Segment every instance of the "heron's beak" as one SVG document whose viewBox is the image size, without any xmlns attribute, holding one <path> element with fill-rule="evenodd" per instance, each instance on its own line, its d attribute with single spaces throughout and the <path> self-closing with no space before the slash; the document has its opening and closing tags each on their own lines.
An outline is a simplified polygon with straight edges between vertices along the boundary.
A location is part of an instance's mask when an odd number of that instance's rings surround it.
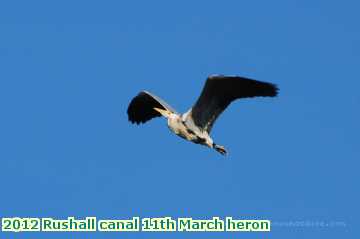
<svg viewBox="0 0 360 239">
<path fill-rule="evenodd" d="M 166 110 L 165 110 L 158 108 L 154 107 L 153 109 L 160 113 L 162 115 L 167 118 L 168 116 L 169 118 L 170 113 Z"/>
</svg>

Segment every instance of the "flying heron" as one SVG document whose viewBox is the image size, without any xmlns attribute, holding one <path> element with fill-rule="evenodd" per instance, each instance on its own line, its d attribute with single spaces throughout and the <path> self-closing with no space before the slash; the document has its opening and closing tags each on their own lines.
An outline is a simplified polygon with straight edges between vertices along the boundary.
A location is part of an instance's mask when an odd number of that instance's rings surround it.
<svg viewBox="0 0 360 239">
<path fill-rule="evenodd" d="M 214 75 L 207 78 L 205 85 L 200 96 L 192 108 L 189 109 L 186 113 L 182 114 L 177 113 L 170 105 L 157 96 L 147 91 L 141 91 L 137 96 L 133 98 L 128 107 L 127 112 L 129 121 L 137 124 L 144 123 L 153 118 L 163 116 L 167 119 L 168 128 L 177 135 L 185 139 L 194 143 L 204 145 L 217 151 L 223 155 L 227 154 L 226 147 L 216 144 L 210 136 L 210 133 L 215 121 L 224 110 L 235 100 L 240 98 L 259 97 L 276 97 L 278 90 L 276 85 L 271 83 L 263 82 L 239 76 L 234 76 Z"/>
</svg>

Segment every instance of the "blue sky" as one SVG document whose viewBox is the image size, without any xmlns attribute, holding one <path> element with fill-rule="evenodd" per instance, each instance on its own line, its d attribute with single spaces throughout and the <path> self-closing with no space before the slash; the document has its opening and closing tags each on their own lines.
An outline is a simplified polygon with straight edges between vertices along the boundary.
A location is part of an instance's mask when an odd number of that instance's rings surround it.
<svg viewBox="0 0 360 239">
<path fill-rule="evenodd" d="M 360 57 L 359 3 L 355 1 L 286 1 L 3 1 L 0 5 L 0 110 L 1 178 L 0 217 L 53 217 L 57 218 L 95 216 L 102 219 L 163 216 L 205 218 L 216 216 L 249 219 L 268 219 L 280 223 L 301 221 L 330 223 L 339 222 L 346 225 L 329 227 L 290 227 L 273 225 L 271 233 L 73 233 L 2 233 L 1 238 L 62 238 L 66 237 L 109 238 L 226 238 L 327 238 L 354 237 L 358 232 L 359 193 L 358 176 L 360 149 L 359 145 Z M 236 101 L 218 120 L 212 132 L 215 141 L 230 150 L 226 159 L 214 151 L 187 142 L 169 133 L 164 119 L 156 119 L 140 127 L 128 124 L 126 112 L 128 103 L 140 90 L 147 89 L 162 97 L 180 112 L 186 111 L 198 97 L 206 78 L 210 74 L 241 75 L 278 84 L 281 93 L 277 99 L 255 99 Z"/>
</svg>

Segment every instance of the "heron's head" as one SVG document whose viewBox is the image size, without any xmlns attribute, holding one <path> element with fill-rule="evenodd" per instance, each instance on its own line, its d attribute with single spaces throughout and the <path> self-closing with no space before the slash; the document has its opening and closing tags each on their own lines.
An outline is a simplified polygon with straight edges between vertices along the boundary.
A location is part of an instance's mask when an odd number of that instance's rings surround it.
<svg viewBox="0 0 360 239">
<path fill-rule="evenodd" d="M 171 116 L 173 113 L 169 111 L 154 107 L 153 109 L 158 112 L 163 116 L 167 118 L 171 117 Z"/>
</svg>

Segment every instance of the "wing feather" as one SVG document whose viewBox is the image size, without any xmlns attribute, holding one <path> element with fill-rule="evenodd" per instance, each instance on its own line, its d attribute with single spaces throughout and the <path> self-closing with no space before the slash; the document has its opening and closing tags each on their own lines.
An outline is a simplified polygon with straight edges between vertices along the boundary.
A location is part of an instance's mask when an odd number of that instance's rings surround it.
<svg viewBox="0 0 360 239">
<path fill-rule="evenodd" d="M 153 118 L 162 116 L 161 114 L 153 109 L 154 107 L 169 111 L 173 113 L 177 113 L 174 109 L 163 100 L 159 97 L 147 91 L 141 91 L 137 96 L 133 98 L 129 105 L 127 110 L 128 118 L 130 122 L 138 124 L 147 122 Z"/>
<path fill-rule="evenodd" d="M 262 96 L 263 97 L 275 97 L 278 92 L 277 86 L 271 83 L 263 82 L 243 77 L 235 76 L 228 76 L 218 75 L 208 77 L 202 92 L 197 101 L 189 113 L 195 124 L 203 130 L 210 132 L 214 123 L 218 117 L 230 104 L 233 101 L 240 98 L 245 98 Z"/>
</svg>

